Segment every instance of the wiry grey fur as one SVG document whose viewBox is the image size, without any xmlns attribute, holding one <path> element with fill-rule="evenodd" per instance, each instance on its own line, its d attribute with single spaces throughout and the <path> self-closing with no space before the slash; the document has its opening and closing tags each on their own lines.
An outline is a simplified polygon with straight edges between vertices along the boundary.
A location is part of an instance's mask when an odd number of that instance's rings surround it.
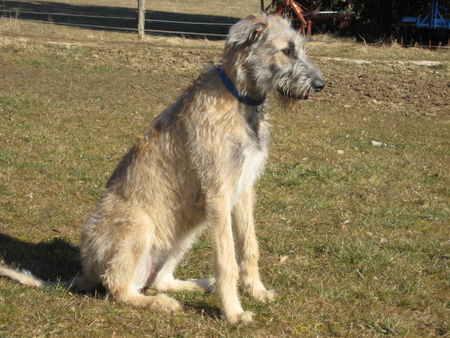
<svg viewBox="0 0 450 338">
<path fill-rule="evenodd" d="M 276 16 L 268 16 L 263 19 L 256 17 L 252 19 L 250 24 L 244 19 L 231 27 L 228 39 L 225 46 L 224 59 L 225 67 L 232 68 L 236 78 L 236 86 L 241 93 L 259 98 L 265 98 L 269 91 L 275 90 L 284 96 L 302 99 L 307 98 L 310 92 L 316 92 L 322 88 L 315 88 L 315 82 L 323 84 L 321 72 L 310 63 L 305 50 L 305 40 L 300 34 L 290 28 L 288 21 Z M 273 57 L 286 48 L 290 49 L 289 62 L 278 64 L 274 62 Z M 272 29 L 266 29 L 268 25 Z M 240 52 L 245 49 L 245 53 Z"/>
</svg>

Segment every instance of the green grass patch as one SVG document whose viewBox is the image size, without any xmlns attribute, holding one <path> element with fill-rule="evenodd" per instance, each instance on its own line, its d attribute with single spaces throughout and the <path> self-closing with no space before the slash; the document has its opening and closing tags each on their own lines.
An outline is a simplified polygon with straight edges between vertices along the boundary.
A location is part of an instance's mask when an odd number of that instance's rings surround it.
<svg viewBox="0 0 450 338">
<path fill-rule="evenodd" d="M 105 300 L 104 295 L 79 295 L 60 288 L 52 290 L 33 290 L 0 278 L 0 335 L 5 336 L 138 336 L 444 336 L 449 334 L 450 267 L 449 262 L 450 243 L 448 235 L 450 193 L 449 150 L 448 52 L 358 45 L 350 41 L 330 40 L 330 44 L 313 41 L 310 47 L 313 61 L 321 68 L 327 85 L 322 93 L 304 105 L 300 111 L 284 111 L 276 102 L 272 102 L 273 145 L 265 173 L 257 187 L 256 221 L 261 250 L 261 273 L 267 286 L 276 290 L 277 298 L 272 304 L 259 304 L 246 295 L 241 296 L 244 307 L 256 312 L 257 323 L 252 326 L 230 325 L 221 320 L 218 301 L 214 296 L 191 293 L 170 293 L 184 305 L 183 313 L 168 316 Z M 98 32 L 0 20 L 0 32 L 29 35 L 34 30 L 40 34 L 36 40 L 5 38 L 1 41 L 0 122 L 0 257 L 3 262 L 28 269 L 45 279 L 54 280 L 70 278 L 79 272 L 79 235 L 82 223 L 102 194 L 104 185 L 117 163 L 138 136 L 143 134 L 153 118 L 182 92 L 207 64 L 219 61 L 221 44 L 175 39 L 162 42 L 157 38 L 139 42 L 130 34 Z M 211 275 L 211 242 L 205 233 L 183 260 L 177 273 L 180 278 L 202 278 Z M 422 60 L 437 61 L 439 65 L 428 66 L 405 62 Z M 366 59 L 372 63 L 363 65 L 336 58 Z"/>
</svg>

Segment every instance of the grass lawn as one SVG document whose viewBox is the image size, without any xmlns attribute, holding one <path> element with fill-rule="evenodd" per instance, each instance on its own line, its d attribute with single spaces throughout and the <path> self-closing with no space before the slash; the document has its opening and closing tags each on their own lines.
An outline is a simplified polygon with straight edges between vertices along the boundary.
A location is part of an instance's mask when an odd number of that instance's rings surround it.
<svg viewBox="0 0 450 338">
<path fill-rule="evenodd" d="M 138 309 L 106 299 L 101 295 L 73 294 L 64 289 L 34 290 L 0 278 L 0 336 L 29 336 L 56 335 L 79 336 L 327 336 L 444 336 L 449 335 L 450 268 L 449 204 L 450 129 L 450 52 L 370 46 L 330 39 L 326 42 L 312 42 L 309 47 L 311 58 L 323 72 L 326 85 L 325 90 L 297 111 L 286 111 L 272 100 L 273 146 L 265 173 L 258 186 L 256 218 L 261 249 L 261 273 L 267 286 L 277 291 L 277 299 L 269 305 L 259 304 L 246 295 L 242 296 L 243 306 L 256 313 L 256 324 L 250 326 L 230 325 L 221 319 L 217 300 L 214 296 L 191 293 L 172 293 L 184 306 L 184 312 L 170 316 Z M 25 268 L 46 280 L 68 279 L 79 272 L 79 236 L 81 225 L 103 192 L 103 186 L 117 163 L 138 136 L 143 134 L 155 115 L 175 99 L 196 77 L 207 64 L 220 61 L 222 43 L 150 37 L 141 42 L 133 35 L 27 23 L 11 19 L 0 19 L 0 261 Z M 206 233 L 184 259 L 176 274 L 181 278 L 201 277 L 210 275 L 211 244 Z"/>
</svg>

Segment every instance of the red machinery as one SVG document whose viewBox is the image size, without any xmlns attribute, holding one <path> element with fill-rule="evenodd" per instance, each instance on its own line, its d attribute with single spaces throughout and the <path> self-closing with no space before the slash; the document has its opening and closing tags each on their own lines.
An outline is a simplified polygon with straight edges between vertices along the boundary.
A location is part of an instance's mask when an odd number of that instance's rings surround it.
<svg viewBox="0 0 450 338">
<path fill-rule="evenodd" d="M 287 17 L 292 21 L 293 26 L 299 30 L 304 35 L 308 36 L 312 35 L 314 27 L 318 27 L 320 25 L 325 24 L 331 25 L 338 29 L 343 29 L 348 28 L 350 22 L 354 16 L 354 14 L 350 12 L 324 11 L 307 11 L 298 1 L 292 0 L 273 0 L 266 10 L 270 10 L 282 16 Z"/>
</svg>

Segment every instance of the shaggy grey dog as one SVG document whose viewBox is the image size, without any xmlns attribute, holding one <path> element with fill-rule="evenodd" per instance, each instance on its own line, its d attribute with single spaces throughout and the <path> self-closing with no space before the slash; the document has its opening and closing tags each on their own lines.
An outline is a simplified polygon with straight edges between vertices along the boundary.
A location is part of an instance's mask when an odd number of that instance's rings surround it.
<svg viewBox="0 0 450 338">
<path fill-rule="evenodd" d="M 164 294 L 146 295 L 144 289 L 215 291 L 220 301 L 223 314 L 229 322 L 252 322 L 253 313 L 243 310 L 239 299 L 237 285 L 239 277 L 245 290 L 259 301 L 265 302 L 274 299 L 274 292 L 265 288 L 260 278 L 258 266 L 259 253 L 253 220 L 254 184 L 262 172 L 268 154 L 270 129 L 263 106 L 268 92 L 274 89 L 282 100 L 304 100 L 325 86 L 318 70 L 310 64 L 304 49 L 304 39 L 279 16 L 260 15 L 247 17 L 232 26 L 226 41 L 223 64 L 209 69 L 173 104 L 158 116 L 147 135 L 138 141 L 116 168 L 95 211 L 87 220 L 82 231 L 81 246 L 82 275 L 65 284 L 72 287 L 85 290 L 103 285 L 110 296 L 119 301 L 156 311 L 174 312 L 182 309 L 178 301 Z M 206 228 L 211 229 L 214 252 L 215 279 L 177 280 L 173 274 L 177 264 L 200 232 Z M 0 266 L 0 274 L 30 286 L 42 287 L 55 285 L 26 273 Z"/>
</svg>

